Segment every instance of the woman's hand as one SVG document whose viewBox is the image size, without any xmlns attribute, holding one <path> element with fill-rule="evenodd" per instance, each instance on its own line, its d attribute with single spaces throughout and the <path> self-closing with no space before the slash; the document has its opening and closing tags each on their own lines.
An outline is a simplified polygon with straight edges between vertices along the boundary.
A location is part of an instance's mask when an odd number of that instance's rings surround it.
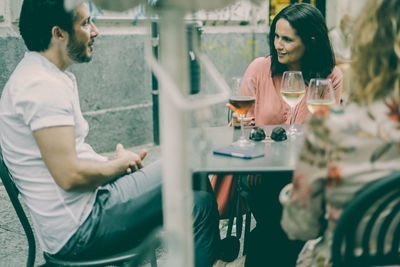
<svg viewBox="0 0 400 267">
<path fill-rule="evenodd" d="M 235 110 L 235 107 L 230 104 L 226 104 L 226 108 L 227 107 L 233 110 L 232 117 L 232 126 L 236 127 L 240 127 L 240 119 L 238 114 Z M 254 126 L 255 124 L 254 120 L 256 119 L 253 117 L 247 117 L 243 119 L 244 125 L 245 126 Z"/>
<path fill-rule="evenodd" d="M 232 125 L 235 127 L 240 127 L 240 120 L 239 116 L 235 111 L 232 115 Z M 252 117 L 245 117 L 243 121 L 245 127 L 246 126 L 254 126 L 254 118 Z"/>
</svg>

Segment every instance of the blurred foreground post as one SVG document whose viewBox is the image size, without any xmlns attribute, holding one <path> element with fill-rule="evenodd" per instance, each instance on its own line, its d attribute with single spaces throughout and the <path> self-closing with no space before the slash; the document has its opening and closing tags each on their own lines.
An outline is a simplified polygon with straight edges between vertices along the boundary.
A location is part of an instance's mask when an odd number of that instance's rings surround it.
<svg viewBox="0 0 400 267">
<path fill-rule="evenodd" d="M 193 250 L 192 209 L 193 201 L 191 173 L 189 169 L 188 153 L 189 137 L 188 133 L 189 129 L 189 112 L 178 108 L 176 104 L 168 93 L 172 91 L 165 87 L 170 86 L 159 79 L 160 83 L 160 96 L 161 148 L 163 160 L 163 196 L 164 226 L 170 235 L 175 236 L 178 244 L 174 244 L 169 248 L 172 253 L 182 252 L 177 258 L 173 259 L 171 254 L 169 259 L 174 260 L 174 266 L 188 267 L 193 266 L 194 261 Z M 159 33 L 160 39 L 160 64 L 175 84 L 177 88 L 183 96 L 189 95 L 189 82 L 187 40 L 186 30 L 184 20 L 185 11 L 176 6 L 165 4 L 160 10 L 160 29 Z"/>
</svg>

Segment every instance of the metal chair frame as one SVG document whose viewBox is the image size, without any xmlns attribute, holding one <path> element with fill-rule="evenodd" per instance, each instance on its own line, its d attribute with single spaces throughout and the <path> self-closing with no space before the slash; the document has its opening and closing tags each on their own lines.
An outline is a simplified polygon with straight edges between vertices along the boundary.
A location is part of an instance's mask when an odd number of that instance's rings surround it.
<svg viewBox="0 0 400 267">
<path fill-rule="evenodd" d="M 234 219 L 236 216 L 236 237 L 240 240 L 243 230 L 243 219 L 242 215 L 243 209 L 243 205 L 242 201 L 244 200 L 246 205 L 245 214 L 246 215 L 245 220 L 244 238 L 243 255 L 247 253 L 248 244 L 248 240 L 246 237 L 249 235 L 251 226 L 251 211 L 249 206 L 246 200 L 246 194 L 245 190 L 242 185 L 242 180 L 240 175 L 238 175 L 236 184 L 234 190 L 235 190 L 229 212 L 228 225 L 226 237 L 232 236 L 232 234 Z M 228 123 L 231 122 L 233 111 L 228 107 L 228 116 L 227 114 Z"/>
<path fill-rule="evenodd" d="M 332 246 L 332 259 L 333 267 L 344 267 L 349 266 L 354 267 L 379 266 L 400 265 L 400 172 L 395 172 L 388 176 L 375 181 L 368 185 L 359 192 L 344 210 L 335 229 Z M 388 237 L 392 239 L 390 243 Z"/>
<path fill-rule="evenodd" d="M 160 244 L 161 240 L 151 240 L 148 238 L 137 247 L 131 249 L 120 253 L 104 257 L 99 257 L 94 259 L 82 260 L 77 260 L 59 259 L 45 252 L 43 253 L 46 264 L 43 266 L 97 266 L 118 265 L 129 262 L 131 266 L 135 266 L 140 263 L 149 248 L 151 248 L 151 254 L 150 259 L 152 267 L 157 267 L 157 262 L 155 250 Z M 29 267 L 33 267 L 35 262 L 36 252 L 35 236 L 30 223 L 18 197 L 19 192 L 3 160 L 1 149 L 0 147 L 0 177 L 20 222 L 24 230 L 28 243 L 28 252 L 26 266 Z"/>
<path fill-rule="evenodd" d="M 241 176 L 239 175 L 237 179 L 235 190 L 229 212 L 228 226 L 227 231 L 226 237 L 232 236 L 232 232 L 234 220 L 236 216 L 236 237 L 240 240 L 243 230 L 243 216 L 242 218 L 243 210 L 243 205 L 242 201 L 244 200 L 246 205 L 245 212 L 245 222 L 244 237 L 243 256 L 247 253 L 248 244 L 248 240 L 247 238 L 250 232 L 251 224 L 251 211 L 249 206 L 246 200 L 245 191 L 242 185 Z"/>
</svg>

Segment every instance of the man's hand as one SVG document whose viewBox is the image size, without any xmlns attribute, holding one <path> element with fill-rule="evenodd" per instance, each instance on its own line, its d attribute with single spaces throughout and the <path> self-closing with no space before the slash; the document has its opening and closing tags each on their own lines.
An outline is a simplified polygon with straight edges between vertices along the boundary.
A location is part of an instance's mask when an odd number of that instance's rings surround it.
<svg viewBox="0 0 400 267">
<path fill-rule="evenodd" d="M 116 149 L 116 159 L 123 159 L 127 161 L 129 165 L 130 166 L 126 169 L 126 173 L 131 173 L 144 167 L 142 161 L 145 157 L 147 155 L 147 151 L 146 150 L 142 150 L 138 155 L 135 153 L 125 149 L 124 148 L 121 144 L 117 144 Z"/>
</svg>

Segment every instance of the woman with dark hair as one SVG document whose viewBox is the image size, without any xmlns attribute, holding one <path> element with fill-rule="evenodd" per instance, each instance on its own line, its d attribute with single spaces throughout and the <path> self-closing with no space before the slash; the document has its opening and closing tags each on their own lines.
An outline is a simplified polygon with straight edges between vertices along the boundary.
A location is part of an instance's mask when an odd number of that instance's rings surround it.
<svg viewBox="0 0 400 267">
<path fill-rule="evenodd" d="M 291 114 L 290 107 L 280 95 L 280 87 L 283 71 L 302 71 L 306 86 L 311 78 L 331 78 L 334 87 L 336 103 L 339 103 L 342 84 L 342 74 L 339 68 L 335 67 L 335 61 L 328 35 L 328 31 L 323 17 L 319 10 L 310 4 L 298 3 L 286 7 L 275 17 L 271 25 L 269 39 L 271 56 L 254 59 L 246 71 L 240 87 L 239 95 L 249 95 L 251 89 L 256 91 L 256 102 L 253 108 L 248 112 L 248 117 L 255 117 L 255 125 L 266 125 L 289 124 L 292 116 L 294 116 L 294 123 L 299 124 L 304 123 L 309 112 L 307 108 L 305 98 L 299 103 Z M 270 263 L 267 266 L 283 266 L 287 267 L 294 266 L 303 242 L 289 240 L 280 225 L 280 220 L 282 208 L 279 202 L 279 192 L 290 180 L 289 173 L 276 173 L 272 184 L 270 177 L 248 176 L 243 186 L 248 185 L 249 194 L 248 201 L 257 223 L 256 227 L 252 232 L 249 239 L 250 246 L 247 253 L 246 266 L 263 266 L 262 262 Z"/>
<path fill-rule="evenodd" d="M 336 226 L 345 208 L 358 192 L 370 183 L 400 170 L 400 37 L 400 0 L 369 0 L 356 21 L 352 49 L 352 89 L 352 93 L 349 103 L 338 112 L 328 112 L 324 109 L 319 109 L 307 120 L 305 135 L 305 144 L 300 152 L 300 156 L 292 181 L 281 191 L 280 200 L 283 206 L 283 211 L 281 223 L 284 230 L 291 239 L 308 240 L 297 260 L 297 267 L 331 267 L 331 246 Z M 386 237 L 395 236 L 395 227 L 386 226 L 390 230 Z M 359 228 L 363 229 L 370 218 L 364 218 L 360 223 Z M 393 206 L 384 211 L 387 215 L 394 214 Z M 383 238 L 382 246 L 386 248 L 386 242 L 393 242 L 388 238 Z M 356 243 L 357 252 L 362 250 L 361 244 Z M 372 238 L 378 233 L 376 228 L 371 233 Z M 377 221 L 382 221 L 388 218 L 383 215 Z M 374 254 L 373 251 L 363 252 Z"/>
<path fill-rule="evenodd" d="M 292 115 L 295 123 L 300 124 L 304 123 L 309 112 L 304 98 L 296 107 L 293 114 L 290 111 L 290 107 L 280 95 L 280 85 L 283 72 L 287 70 L 296 71 L 302 71 L 306 86 L 311 78 L 331 78 L 334 87 L 336 102 L 339 103 L 342 84 L 342 74 L 339 68 L 335 67 L 335 61 L 328 35 L 328 31 L 323 17 L 319 10 L 310 4 L 300 3 L 288 6 L 276 15 L 272 23 L 269 36 L 270 56 L 257 58 L 250 64 L 243 77 L 240 89 L 239 95 L 249 95 L 251 90 L 256 89 L 256 103 L 246 116 L 255 118 L 255 125 L 289 124 Z M 237 117 L 234 115 L 234 124 L 238 123 Z"/>
</svg>

